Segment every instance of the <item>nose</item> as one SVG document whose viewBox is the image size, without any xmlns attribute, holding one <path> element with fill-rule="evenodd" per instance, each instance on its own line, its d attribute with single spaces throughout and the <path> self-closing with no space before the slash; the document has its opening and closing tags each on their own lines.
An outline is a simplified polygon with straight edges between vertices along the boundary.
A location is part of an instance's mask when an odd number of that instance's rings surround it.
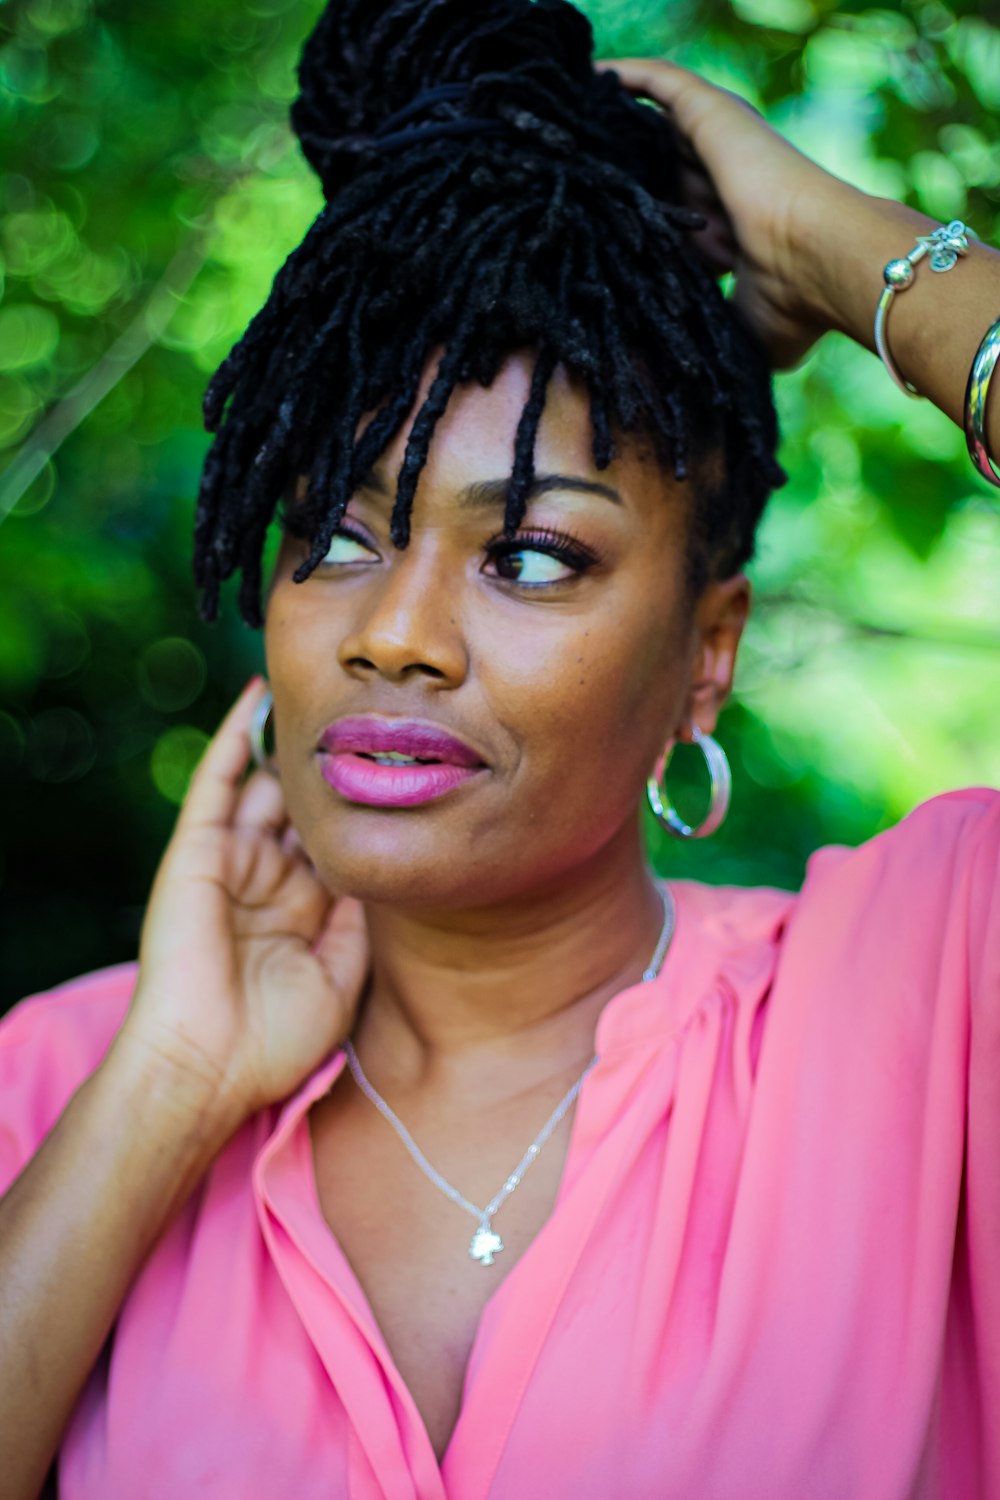
<svg viewBox="0 0 1000 1500">
<path fill-rule="evenodd" d="M 351 675 L 365 677 L 376 673 L 390 682 L 421 677 L 446 687 L 458 686 L 466 676 L 468 665 L 467 649 L 458 622 L 457 599 L 459 579 L 433 556 L 422 556 L 413 541 L 405 551 L 395 551 L 364 587 L 357 585 L 357 615 L 338 647 L 338 662 Z"/>
</svg>

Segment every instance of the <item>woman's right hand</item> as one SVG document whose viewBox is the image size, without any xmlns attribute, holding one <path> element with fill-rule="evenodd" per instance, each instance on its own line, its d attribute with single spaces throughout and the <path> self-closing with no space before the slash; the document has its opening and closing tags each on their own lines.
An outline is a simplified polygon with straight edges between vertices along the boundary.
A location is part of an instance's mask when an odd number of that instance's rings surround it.
<svg viewBox="0 0 1000 1500">
<path fill-rule="evenodd" d="M 258 1109 L 287 1097 L 350 1031 L 368 971 L 370 952 L 363 907 L 355 898 L 335 897 L 319 882 L 291 827 L 279 780 L 261 769 L 242 782 L 249 759 L 249 725 L 265 687 L 256 677 L 231 708 L 197 766 L 171 838 L 156 875 L 142 928 L 136 991 L 112 1049 L 161 1066 L 234 1128 Z"/>
</svg>

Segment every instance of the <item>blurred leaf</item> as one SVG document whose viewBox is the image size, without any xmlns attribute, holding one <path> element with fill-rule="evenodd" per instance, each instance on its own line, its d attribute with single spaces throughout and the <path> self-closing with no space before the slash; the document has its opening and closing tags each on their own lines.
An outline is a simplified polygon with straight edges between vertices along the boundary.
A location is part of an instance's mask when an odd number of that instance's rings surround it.
<svg viewBox="0 0 1000 1500">
<path fill-rule="evenodd" d="M 194 763 L 242 682 L 263 665 L 262 642 L 229 612 L 211 629 L 197 619 L 190 560 L 194 497 L 206 444 L 199 407 L 206 376 L 240 332 L 322 203 L 286 123 L 299 50 L 322 0 L 219 0 L 206 10 L 159 0 L 2 0 L 0 25 L 0 492 L 17 478 L 21 497 L 0 520 L 0 757 L 8 792 L 0 844 L 0 919 L 6 924 L 0 1008 L 36 988 L 135 954 L 143 904 Z M 961 433 L 928 405 L 901 397 L 873 356 L 834 337 L 777 386 L 790 484 L 771 502 L 751 570 L 756 598 L 731 702 L 718 729 L 735 775 L 731 818 L 711 841 L 681 846 L 646 819 L 657 867 L 690 878 L 796 886 L 817 845 L 862 840 L 938 789 L 1000 781 L 1000 657 L 995 596 L 1000 557 L 997 495 L 971 473 Z M 870 192 L 900 196 L 934 214 L 966 216 L 986 239 L 1000 228 L 1000 10 L 973 0 L 907 0 L 893 7 L 827 0 L 586 0 L 601 55 L 665 54 L 744 94 L 810 155 Z M 696 818 L 705 787 L 677 759 L 670 788 Z"/>
</svg>

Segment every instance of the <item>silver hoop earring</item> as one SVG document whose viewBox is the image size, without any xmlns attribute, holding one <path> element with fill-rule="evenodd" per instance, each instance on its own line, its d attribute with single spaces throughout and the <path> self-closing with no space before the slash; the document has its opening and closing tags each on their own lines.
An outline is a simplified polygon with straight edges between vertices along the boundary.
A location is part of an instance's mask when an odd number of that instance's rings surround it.
<svg viewBox="0 0 1000 1500">
<path fill-rule="evenodd" d="M 692 726 L 693 740 L 705 757 L 711 781 L 709 810 L 701 824 L 693 828 L 682 820 L 671 805 L 665 786 L 665 778 L 669 757 L 666 749 L 659 759 L 652 777 L 647 780 L 647 797 L 651 808 L 658 821 L 675 837 L 685 839 L 705 837 L 717 830 L 724 820 L 729 807 L 731 791 L 731 772 L 729 763 L 723 748 L 712 736 L 702 733 L 696 726 Z"/>
<path fill-rule="evenodd" d="M 269 756 L 265 743 L 266 726 L 273 709 L 273 697 L 269 689 L 260 701 L 253 715 L 249 729 L 249 738 L 252 755 L 257 766 L 277 777 L 278 773 Z"/>
</svg>

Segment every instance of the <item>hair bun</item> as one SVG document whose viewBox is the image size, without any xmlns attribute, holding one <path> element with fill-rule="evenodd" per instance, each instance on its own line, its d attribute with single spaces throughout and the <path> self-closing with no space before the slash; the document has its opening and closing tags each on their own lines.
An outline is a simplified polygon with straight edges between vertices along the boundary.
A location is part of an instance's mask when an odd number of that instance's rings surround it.
<svg viewBox="0 0 1000 1500">
<path fill-rule="evenodd" d="M 765 353 L 724 298 L 687 232 L 700 217 L 679 205 L 677 137 L 667 114 L 634 101 L 613 70 L 594 72 L 590 24 L 564 0 L 332 0 L 304 50 L 294 123 L 331 200 L 277 274 L 267 301 L 214 376 L 203 402 L 206 424 L 217 435 L 206 458 L 196 511 L 195 572 L 203 620 L 215 619 L 221 582 L 241 570 L 240 609 L 247 624 L 262 625 L 263 538 L 278 505 L 282 525 L 310 547 L 290 576 L 299 585 L 323 562 L 358 485 L 383 453 L 407 431 L 388 527 L 394 547 L 408 546 L 416 492 L 438 426 L 456 389 L 473 381 L 489 389 L 513 351 L 531 351 L 533 369 L 516 429 L 503 513 L 504 532 L 512 536 L 525 517 L 535 477 L 535 449 L 551 377 L 561 364 L 588 390 L 593 461 L 599 470 L 613 462 L 622 436 L 636 435 L 693 495 L 682 585 L 692 600 L 710 577 L 728 577 L 751 556 L 756 521 L 769 491 L 783 479 L 774 457 L 777 429 Z M 420 392 L 429 359 L 436 364 L 430 387 Z"/>
<path fill-rule="evenodd" d="M 465 98 L 446 97 L 429 103 L 420 122 L 458 120 L 465 116 L 497 121 L 556 151 L 584 150 L 628 171 L 656 196 L 676 203 L 679 184 L 675 132 L 663 114 L 637 104 L 614 74 L 593 71 L 593 31 L 589 20 L 567 0 L 330 0 L 303 49 L 298 71 L 300 90 L 290 116 L 306 157 L 319 176 L 330 199 L 380 150 L 376 132 L 418 97 L 445 84 L 468 84 Z"/>
</svg>

